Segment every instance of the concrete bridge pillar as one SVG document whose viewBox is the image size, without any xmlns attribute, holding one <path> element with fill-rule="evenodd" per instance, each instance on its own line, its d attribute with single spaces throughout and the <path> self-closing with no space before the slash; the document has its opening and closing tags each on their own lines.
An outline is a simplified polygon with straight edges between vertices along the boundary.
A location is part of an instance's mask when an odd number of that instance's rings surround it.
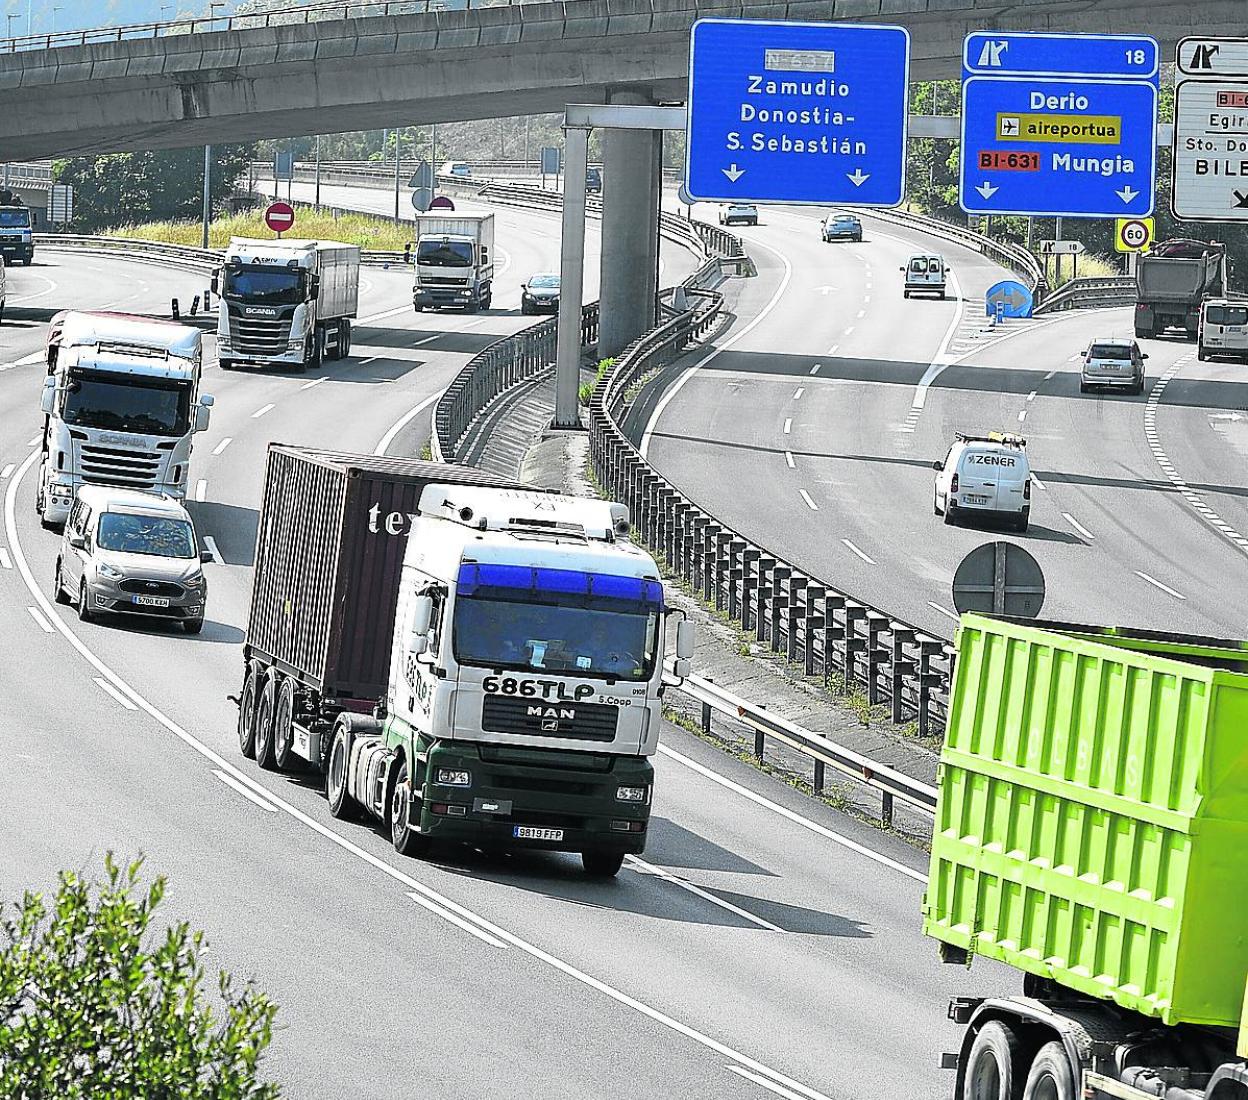
<svg viewBox="0 0 1248 1100">
<path fill-rule="evenodd" d="M 654 324 L 656 310 L 659 200 L 661 177 L 661 131 L 603 129 L 602 134 L 603 166 L 603 201 L 600 294 L 599 355 L 605 357 L 614 356 Z M 654 100 L 639 92 L 620 92 L 610 96 L 611 105 L 646 105 Z M 579 182 L 568 177 L 565 186 L 576 186 Z"/>
</svg>

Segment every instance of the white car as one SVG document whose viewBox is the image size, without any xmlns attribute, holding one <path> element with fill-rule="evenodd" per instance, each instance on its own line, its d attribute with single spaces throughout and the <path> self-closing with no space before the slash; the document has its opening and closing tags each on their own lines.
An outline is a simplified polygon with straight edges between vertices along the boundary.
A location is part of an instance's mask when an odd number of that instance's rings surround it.
<svg viewBox="0 0 1248 1100">
<path fill-rule="evenodd" d="M 958 434 L 946 458 L 935 462 L 934 513 L 944 516 L 944 522 L 951 525 L 970 517 L 1002 519 L 1012 524 L 1017 531 L 1025 532 L 1029 524 L 1031 485 L 1025 438 L 1013 434 L 993 432 L 985 436 Z"/>
<path fill-rule="evenodd" d="M 1145 379 L 1144 361 L 1148 357 L 1134 340 L 1122 338 L 1093 339 L 1086 350 L 1081 370 L 1080 391 L 1086 393 L 1093 387 L 1124 388 L 1130 393 L 1143 394 Z"/>
<path fill-rule="evenodd" d="M 907 263 L 900 269 L 904 276 L 903 296 L 907 299 L 916 294 L 933 294 L 943 300 L 946 296 L 947 266 L 943 256 L 932 253 L 919 253 L 911 256 Z"/>
<path fill-rule="evenodd" d="M 756 205 L 749 203 L 730 203 L 719 206 L 718 218 L 720 225 L 744 224 L 754 226 L 758 225 L 758 211 Z"/>
</svg>

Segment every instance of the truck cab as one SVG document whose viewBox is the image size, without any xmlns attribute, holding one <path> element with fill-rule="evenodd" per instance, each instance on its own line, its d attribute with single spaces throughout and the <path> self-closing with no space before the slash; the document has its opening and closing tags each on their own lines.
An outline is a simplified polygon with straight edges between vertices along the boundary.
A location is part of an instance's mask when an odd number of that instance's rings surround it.
<svg viewBox="0 0 1248 1100">
<path fill-rule="evenodd" d="M 494 214 L 458 215 L 424 214 L 418 218 L 413 295 L 414 310 L 457 308 L 471 313 L 490 308 L 492 301 L 492 282 L 494 271 Z"/>
<path fill-rule="evenodd" d="M 0 194 L 0 253 L 8 263 L 19 261 L 27 267 L 33 262 L 34 248 L 33 235 L 35 216 L 31 209 L 23 204 L 11 191 L 3 190 Z"/>
</svg>

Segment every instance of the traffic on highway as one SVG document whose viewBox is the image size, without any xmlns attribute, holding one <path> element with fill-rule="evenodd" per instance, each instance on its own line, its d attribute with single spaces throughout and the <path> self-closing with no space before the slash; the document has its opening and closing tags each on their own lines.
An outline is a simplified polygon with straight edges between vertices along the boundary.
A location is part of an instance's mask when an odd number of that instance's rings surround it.
<svg viewBox="0 0 1248 1100">
<path fill-rule="evenodd" d="M 433 134 L 405 172 L 400 132 L 368 136 L 383 160 L 287 154 L 236 162 L 216 201 L 203 146 L 203 215 L 182 244 L 79 196 L 0 190 L 0 418 L 0 582 L 8 767 L 0 770 L 0 1096 L 517 1096 L 841 1100 L 1248 1100 L 1248 925 L 1242 895 L 1248 664 L 1247 291 L 1231 130 L 1248 97 L 1248 40 L 1203 31 L 1160 42 L 1143 25 L 1066 31 L 973 30 L 962 40 L 958 75 L 917 68 L 928 26 L 703 18 L 690 31 L 686 98 L 569 106 L 558 147 L 527 148 L 523 162 L 490 162 Z M 921 142 L 947 183 L 942 204 L 907 165 Z M 931 111 L 937 79 L 958 90 L 960 118 Z M 663 131 L 682 133 L 682 166 L 665 174 Z"/>
</svg>

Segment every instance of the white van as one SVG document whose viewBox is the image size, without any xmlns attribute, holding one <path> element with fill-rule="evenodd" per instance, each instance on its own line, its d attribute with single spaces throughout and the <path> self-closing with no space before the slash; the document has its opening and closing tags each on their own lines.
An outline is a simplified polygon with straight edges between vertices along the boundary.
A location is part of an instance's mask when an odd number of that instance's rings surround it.
<svg viewBox="0 0 1248 1100">
<path fill-rule="evenodd" d="M 992 432 L 985 436 L 958 434 L 946 458 L 935 462 L 934 513 L 944 516 L 944 522 L 951 525 L 966 517 L 1001 518 L 1012 524 L 1017 531 L 1026 532 L 1029 523 L 1031 484 L 1025 439 L 1015 434 Z"/>
<path fill-rule="evenodd" d="M 904 275 L 904 297 L 909 298 L 914 294 L 933 294 L 943 300 L 946 295 L 947 266 L 942 255 L 931 253 L 919 253 L 911 256 L 907 264 L 900 269 Z"/>
<path fill-rule="evenodd" d="M 1198 359 L 1203 361 L 1222 356 L 1233 357 L 1248 361 L 1248 301 L 1231 302 L 1224 299 L 1209 299 L 1202 304 L 1198 330 Z"/>
</svg>

